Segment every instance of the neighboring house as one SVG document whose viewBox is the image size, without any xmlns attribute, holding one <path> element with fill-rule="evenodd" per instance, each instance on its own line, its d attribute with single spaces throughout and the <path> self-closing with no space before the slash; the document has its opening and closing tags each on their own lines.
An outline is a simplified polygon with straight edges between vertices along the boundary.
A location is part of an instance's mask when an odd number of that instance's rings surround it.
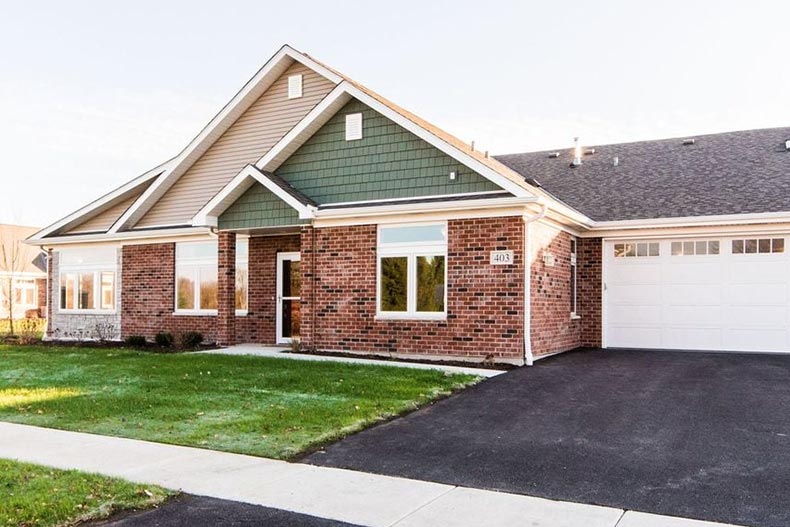
<svg viewBox="0 0 790 527">
<path fill-rule="evenodd" d="M 25 239 L 37 232 L 40 228 L 4 224 L 0 224 L 0 320 L 7 320 L 11 311 L 14 319 L 29 317 L 46 317 L 46 255 L 38 248 L 24 243 Z"/>
<path fill-rule="evenodd" d="M 51 339 L 104 325 L 118 338 L 197 331 L 221 345 L 245 342 L 282 345 L 298 337 L 301 345 L 314 350 L 522 364 L 558 352 L 586 346 L 765 351 L 790 351 L 790 255 L 784 250 L 790 228 L 790 128 L 704 136 L 693 141 L 671 140 L 490 157 L 304 54 L 285 46 L 260 70 L 183 151 L 171 159 L 36 234 L 29 240 L 50 250 Z"/>
</svg>

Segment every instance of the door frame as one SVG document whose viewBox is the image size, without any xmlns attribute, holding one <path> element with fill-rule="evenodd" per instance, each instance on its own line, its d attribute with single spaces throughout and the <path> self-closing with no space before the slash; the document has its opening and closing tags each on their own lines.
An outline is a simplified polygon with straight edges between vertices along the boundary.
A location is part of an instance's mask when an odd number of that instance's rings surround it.
<svg viewBox="0 0 790 527">
<path fill-rule="evenodd" d="M 301 261 L 301 252 L 278 252 L 276 259 L 276 294 L 275 298 L 276 308 L 276 327 L 275 340 L 277 344 L 290 344 L 292 341 L 292 337 L 282 337 L 282 330 L 283 300 L 296 300 L 301 301 L 301 296 L 293 297 L 282 297 L 283 285 L 283 280 L 282 263 L 285 261 Z"/>
</svg>

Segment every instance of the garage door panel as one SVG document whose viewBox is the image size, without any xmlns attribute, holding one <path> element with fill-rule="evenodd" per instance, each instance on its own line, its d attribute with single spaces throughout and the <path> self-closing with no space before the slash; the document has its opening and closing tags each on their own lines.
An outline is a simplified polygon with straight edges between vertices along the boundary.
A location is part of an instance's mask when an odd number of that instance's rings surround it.
<svg viewBox="0 0 790 527">
<path fill-rule="evenodd" d="M 669 349 L 681 349 L 710 350 L 721 349 L 723 338 L 722 333 L 722 329 L 718 327 L 677 327 L 667 326 L 663 332 L 663 347 Z"/>
<path fill-rule="evenodd" d="M 619 272 L 613 274 L 613 278 L 609 285 L 626 285 L 649 284 L 660 284 L 661 269 L 659 265 L 655 264 L 644 264 L 640 262 L 631 262 L 623 263 L 618 261 L 613 267 L 619 268 Z M 622 260 L 630 260 L 623 258 Z"/>
<path fill-rule="evenodd" d="M 608 287 L 609 293 L 617 299 L 615 305 L 660 305 L 661 301 L 661 286 L 657 284 L 653 285 L 611 285 Z"/>
<path fill-rule="evenodd" d="M 731 254 L 732 238 L 711 236 L 707 240 L 719 240 L 720 254 L 671 254 L 672 239 L 661 240 L 660 256 L 615 258 L 612 242 L 606 242 L 604 328 L 605 345 L 612 347 L 713 350 L 790 352 L 790 253 Z M 787 241 L 788 236 L 771 235 L 783 238 Z"/>
<path fill-rule="evenodd" d="M 732 283 L 753 284 L 764 283 L 786 283 L 788 268 L 787 263 L 777 255 L 768 254 L 764 255 L 731 255 L 732 261 L 730 266 L 729 281 Z"/>
<path fill-rule="evenodd" d="M 694 305 L 691 306 L 677 305 L 669 309 L 663 309 L 663 315 L 662 319 L 665 324 L 679 326 L 713 326 L 717 327 L 721 326 L 722 316 L 722 310 L 721 306 L 708 306 L 702 307 Z"/>
<path fill-rule="evenodd" d="M 659 303 L 652 305 L 631 305 L 627 304 L 610 306 L 610 315 L 613 319 L 618 321 L 623 324 L 634 325 L 638 325 L 643 324 L 647 321 L 655 321 L 656 326 L 660 322 L 662 309 Z"/>
<path fill-rule="evenodd" d="M 680 285 L 670 284 L 664 286 L 664 299 L 670 305 L 685 306 L 716 306 L 721 305 L 722 299 L 722 291 L 719 285 L 712 284 L 708 285 L 704 284 L 688 284 Z"/>
<path fill-rule="evenodd" d="M 770 283 L 762 283 L 758 284 L 733 284 L 726 289 L 727 293 L 726 300 L 728 304 L 735 305 L 770 306 L 783 306 L 787 304 L 787 287 L 784 283 L 780 284 Z"/>
<path fill-rule="evenodd" d="M 724 312 L 725 320 L 730 321 L 730 323 L 745 327 L 766 328 L 774 328 L 786 326 L 788 317 L 787 310 L 784 306 L 773 306 L 757 305 L 748 306 L 746 305 L 731 305 L 724 307 Z"/>
<path fill-rule="evenodd" d="M 661 348 L 661 329 L 657 327 L 614 326 L 610 326 L 609 331 L 613 347 L 634 348 L 638 347 L 643 348 Z"/>
<path fill-rule="evenodd" d="M 787 331 L 783 329 L 749 328 L 731 328 L 724 331 L 724 349 L 748 351 L 787 351 Z"/>
<path fill-rule="evenodd" d="M 680 261 L 687 260 L 686 262 L 680 263 L 674 263 L 667 265 L 663 278 L 663 282 L 667 284 L 706 284 L 717 285 L 721 282 L 722 274 L 722 265 L 719 263 L 707 263 L 689 262 L 687 258 L 680 257 Z M 706 256 L 701 258 L 715 258 Z"/>
</svg>

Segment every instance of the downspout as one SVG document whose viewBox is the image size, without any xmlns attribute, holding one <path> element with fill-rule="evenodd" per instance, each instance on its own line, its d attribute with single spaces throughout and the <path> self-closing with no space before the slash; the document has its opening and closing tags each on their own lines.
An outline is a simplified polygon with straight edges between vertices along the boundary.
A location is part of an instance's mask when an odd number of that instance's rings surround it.
<svg viewBox="0 0 790 527">
<path fill-rule="evenodd" d="M 541 219 L 546 215 L 547 209 L 545 202 L 539 202 L 540 207 L 540 211 L 533 215 L 523 214 L 524 228 L 524 241 L 523 245 L 524 261 L 524 361 L 526 366 L 532 366 L 534 362 L 531 343 L 531 264 L 530 260 L 531 252 L 529 231 L 530 229 L 530 224 Z"/>
</svg>

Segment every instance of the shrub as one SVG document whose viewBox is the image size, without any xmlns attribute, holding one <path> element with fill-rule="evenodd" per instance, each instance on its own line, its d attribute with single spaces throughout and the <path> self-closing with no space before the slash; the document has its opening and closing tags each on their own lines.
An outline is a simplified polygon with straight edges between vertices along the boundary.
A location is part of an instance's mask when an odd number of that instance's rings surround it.
<svg viewBox="0 0 790 527">
<path fill-rule="evenodd" d="M 168 348 L 173 346 L 175 341 L 173 334 L 168 332 L 158 332 L 155 337 L 155 343 L 160 347 L 166 347 Z"/>
<path fill-rule="evenodd" d="M 180 339 L 182 347 L 187 348 L 196 348 L 203 342 L 204 338 L 202 334 L 198 332 L 190 331 L 182 334 Z"/>
<path fill-rule="evenodd" d="M 145 347 L 147 342 L 145 337 L 140 335 L 131 335 L 125 339 L 126 346 L 135 347 Z"/>
</svg>

